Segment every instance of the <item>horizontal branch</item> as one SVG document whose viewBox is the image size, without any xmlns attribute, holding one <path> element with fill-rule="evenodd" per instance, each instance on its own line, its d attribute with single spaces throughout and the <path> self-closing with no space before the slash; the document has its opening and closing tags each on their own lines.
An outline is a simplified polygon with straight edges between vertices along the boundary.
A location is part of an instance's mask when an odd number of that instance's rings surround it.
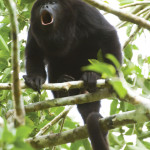
<svg viewBox="0 0 150 150">
<path fill-rule="evenodd" d="M 134 105 L 140 105 L 145 108 L 146 108 L 147 111 L 150 111 L 150 100 L 141 96 L 136 93 L 137 92 L 130 89 L 130 88 L 126 86 L 126 83 L 124 83 L 124 87 L 126 88 L 127 92 L 126 96 L 124 98 L 120 98 L 112 88 L 112 87 L 107 85 L 93 93 L 84 94 L 80 94 L 75 96 L 71 96 L 62 98 L 57 98 L 34 103 L 25 106 L 25 111 L 27 112 L 31 112 L 45 109 L 53 107 L 69 105 L 80 104 L 92 102 L 108 98 L 116 98 L 122 101 L 124 101 Z"/>
<path fill-rule="evenodd" d="M 80 104 L 92 102 L 97 101 L 102 99 L 111 98 L 116 98 L 122 101 L 130 103 L 137 106 L 140 105 L 142 106 L 140 107 L 144 107 L 143 110 L 144 111 L 150 111 L 150 103 L 149 99 L 143 97 L 139 95 L 137 95 L 136 91 L 134 91 L 127 87 L 125 81 L 123 84 L 127 91 L 127 93 L 125 97 L 123 98 L 119 98 L 116 93 L 112 88 L 112 87 L 107 85 L 103 85 L 103 88 L 100 89 L 93 93 L 81 94 L 75 96 L 71 96 L 62 98 L 59 98 L 51 99 L 39 102 L 34 103 L 27 105 L 25 105 L 25 111 L 28 112 L 32 112 L 47 109 L 53 107 L 64 106 L 69 105 Z M 8 118 L 13 112 L 13 110 L 9 110 L 11 111 L 8 111 L 7 116 Z"/>
<path fill-rule="evenodd" d="M 44 84 L 42 85 L 42 89 L 47 90 L 57 91 L 60 90 L 64 89 L 66 90 L 78 88 L 83 88 L 84 86 L 84 85 L 83 81 L 69 81 L 71 82 L 57 83 L 52 83 Z M 0 83 L 0 90 L 11 90 L 12 88 L 12 83 Z M 101 87 L 100 86 L 105 84 L 106 81 L 104 79 L 101 79 L 97 80 L 97 87 Z M 25 89 L 30 87 L 27 87 L 23 82 L 21 85 L 21 89 Z"/>
<path fill-rule="evenodd" d="M 112 88 L 104 88 L 97 91 L 97 92 L 85 94 L 75 95 L 77 96 L 72 96 L 61 98 L 57 98 L 43 101 L 34 103 L 33 104 L 25 105 L 25 110 L 26 112 L 30 112 L 46 109 L 53 107 L 69 105 L 80 104 L 92 102 L 97 101 L 101 99 L 112 97 Z"/>
<path fill-rule="evenodd" d="M 59 145 L 67 143 L 77 141 L 75 140 L 83 139 L 88 137 L 88 133 L 87 130 L 86 125 L 85 125 L 72 130 L 62 132 L 62 133 L 51 134 L 40 136 L 35 137 L 27 139 L 26 142 L 30 143 L 34 148 L 42 148 Z M 150 118 L 144 117 L 149 115 L 145 114 L 140 114 L 135 111 L 128 111 L 130 112 L 125 112 L 121 114 L 118 114 L 107 117 L 100 120 L 100 125 L 103 129 L 103 130 L 107 131 L 107 130 L 111 129 L 128 124 L 131 124 L 145 122 L 150 120 Z M 139 120 L 138 118 L 140 117 L 144 119 Z"/>
<path fill-rule="evenodd" d="M 137 16 L 123 11 L 119 9 L 115 9 L 111 7 L 107 4 L 103 2 L 99 1 L 97 2 L 94 0 L 83 0 L 86 2 L 94 6 L 95 7 L 96 7 L 101 10 L 103 10 L 107 12 L 111 13 L 117 16 L 122 20 L 131 22 L 140 26 L 149 30 L 150 30 L 150 23 L 146 20 L 142 18 Z"/>
</svg>

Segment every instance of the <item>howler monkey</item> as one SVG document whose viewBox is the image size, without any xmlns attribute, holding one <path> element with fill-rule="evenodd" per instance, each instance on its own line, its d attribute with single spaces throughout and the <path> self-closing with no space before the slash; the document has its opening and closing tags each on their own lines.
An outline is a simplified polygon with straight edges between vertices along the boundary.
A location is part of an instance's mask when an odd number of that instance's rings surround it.
<svg viewBox="0 0 150 150">
<path fill-rule="evenodd" d="M 89 64 L 88 59 L 96 59 L 97 57 L 98 50 L 101 49 L 103 55 L 104 61 L 110 63 L 104 56 L 108 53 L 113 54 L 118 60 L 121 64 L 122 58 L 120 44 L 118 38 L 117 33 L 114 27 L 108 23 L 100 12 L 95 8 L 87 4 L 81 0 L 36 0 L 33 6 L 31 13 L 31 24 L 29 29 L 27 43 L 25 51 L 26 61 L 26 70 L 27 74 L 24 78 L 27 85 L 40 93 L 41 85 L 45 82 L 46 78 L 45 64 L 48 64 L 48 77 L 50 83 L 61 82 L 73 80 L 83 80 L 89 92 L 94 92 L 96 89 L 96 80 L 101 76 L 94 72 L 86 71 L 88 72 L 81 72 L 81 67 Z M 95 102 L 77 105 L 79 111 L 84 121 L 87 126 L 90 138 L 92 144 L 93 150 L 108 150 L 109 148 L 106 138 L 106 133 L 103 132 L 99 126 L 98 121 L 101 116 L 99 113 L 100 103 L 99 101 Z M 72 95 L 78 93 L 75 91 L 70 93 Z M 56 97 L 57 95 L 55 92 L 54 94 Z"/>
</svg>

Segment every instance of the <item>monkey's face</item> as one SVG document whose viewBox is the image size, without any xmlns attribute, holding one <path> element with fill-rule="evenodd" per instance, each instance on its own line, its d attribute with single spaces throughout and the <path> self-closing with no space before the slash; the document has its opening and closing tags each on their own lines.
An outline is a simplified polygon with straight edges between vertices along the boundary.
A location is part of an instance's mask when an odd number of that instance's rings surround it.
<svg viewBox="0 0 150 150">
<path fill-rule="evenodd" d="M 33 25 L 39 28 L 39 29 L 50 28 L 51 28 L 57 25 L 57 23 L 58 25 L 61 19 L 62 21 L 62 6 L 60 4 L 60 0 L 37 0 L 33 6 L 31 14 L 31 25 Z"/>
<path fill-rule="evenodd" d="M 54 3 L 55 4 L 51 3 L 47 3 L 45 4 L 41 7 L 40 12 L 41 25 L 46 26 L 47 26 L 53 23 L 54 21 L 54 15 L 53 8 L 54 10 L 53 6 L 54 8 L 56 4 Z"/>
</svg>

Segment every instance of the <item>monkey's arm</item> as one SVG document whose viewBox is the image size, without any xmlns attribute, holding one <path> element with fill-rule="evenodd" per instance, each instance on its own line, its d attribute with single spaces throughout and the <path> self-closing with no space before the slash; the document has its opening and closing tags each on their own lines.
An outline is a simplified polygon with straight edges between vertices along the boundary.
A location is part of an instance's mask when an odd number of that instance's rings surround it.
<svg viewBox="0 0 150 150">
<path fill-rule="evenodd" d="M 31 32 L 30 28 L 29 31 L 28 36 L 27 43 L 25 51 L 26 63 L 26 69 L 27 75 L 24 76 L 25 81 L 26 85 L 27 85 L 33 89 L 38 91 L 40 94 L 40 89 L 42 84 L 44 83 L 46 79 L 46 75 L 44 61 L 44 57 L 43 53 L 37 44 L 33 37 L 31 33 Z"/>
</svg>

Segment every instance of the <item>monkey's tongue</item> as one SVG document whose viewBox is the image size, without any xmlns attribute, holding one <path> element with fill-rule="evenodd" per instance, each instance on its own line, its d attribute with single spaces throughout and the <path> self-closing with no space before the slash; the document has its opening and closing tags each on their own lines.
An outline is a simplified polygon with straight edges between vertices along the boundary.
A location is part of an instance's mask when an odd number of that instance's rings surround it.
<svg viewBox="0 0 150 150">
<path fill-rule="evenodd" d="M 44 10 L 41 15 L 41 21 L 42 25 L 46 26 L 49 25 L 53 23 L 53 17 L 52 16 L 48 11 Z"/>
</svg>

